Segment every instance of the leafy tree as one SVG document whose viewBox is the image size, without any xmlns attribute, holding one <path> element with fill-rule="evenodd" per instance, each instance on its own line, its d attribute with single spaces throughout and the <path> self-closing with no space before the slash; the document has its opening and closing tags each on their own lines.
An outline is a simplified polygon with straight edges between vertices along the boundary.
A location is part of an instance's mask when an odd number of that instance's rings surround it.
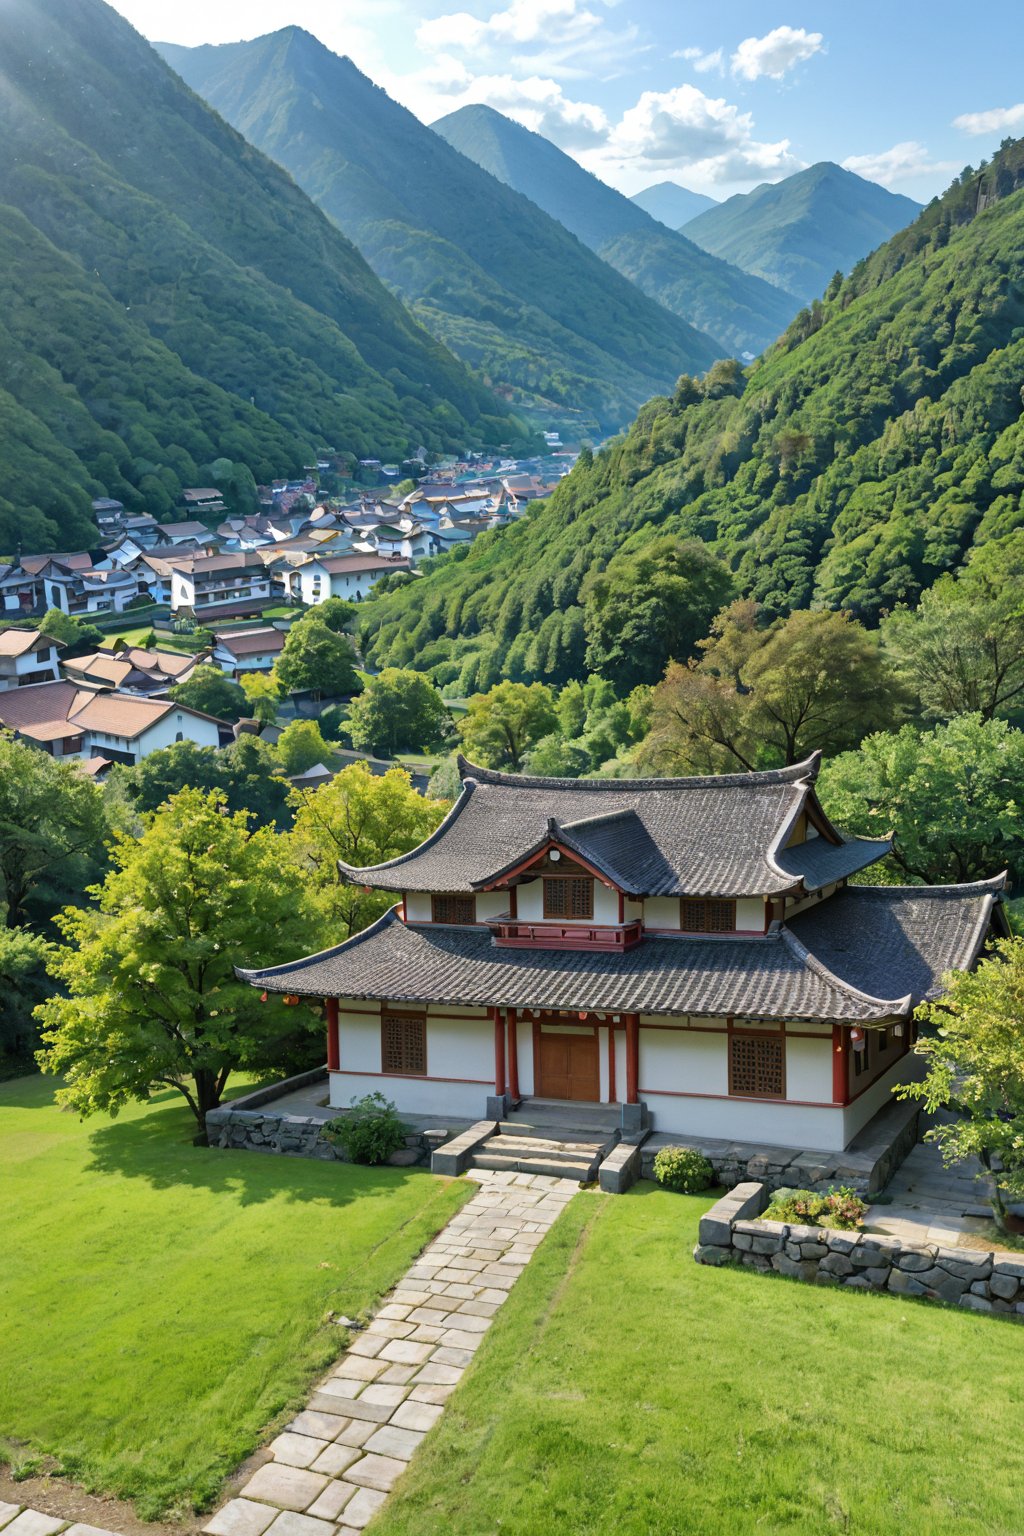
<svg viewBox="0 0 1024 1536">
<path fill-rule="evenodd" d="M 902 607 L 883 622 L 882 630 L 887 646 L 909 685 L 916 690 L 926 714 L 943 718 L 976 711 L 985 719 L 1019 712 L 1024 706 L 1024 529 L 979 547 L 957 575 L 945 574 L 922 597 L 916 612 Z"/>
<path fill-rule="evenodd" d="M 1024 734 L 999 721 L 983 721 L 979 715 L 961 716 L 924 733 L 907 724 L 899 732 L 871 734 L 858 750 L 825 761 L 817 787 L 826 808 L 839 825 L 857 835 L 880 836 L 895 832 L 894 860 L 906 875 L 931 883 L 970 881 L 989 877 L 1008 866 L 1017 878 L 1024 873 L 1024 829 L 1019 812 L 1024 799 Z"/>
<path fill-rule="evenodd" d="M 185 682 L 176 685 L 168 690 L 168 696 L 177 703 L 223 720 L 235 722 L 246 713 L 247 705 L 246 695 L 241 687 L 225 675 L 218 666 L 210 665 L 199 665 Z"/>
<path fill-rule="evenodd" d="M 42 632 L 65 647 L 63 654 L 69 658 L 87 653 L 99 648 L 104 638 L 103 632 L 96 626 L 83 621 L 56 608 L 49 608 L 38 625 Z"/>
<path fill-rule="evenodd" d="M 11 929 L 29 921 L 31 907 L 47 915 L 63 902 L 74 898 L 98 872 L 105 859 L 103 841 L 108 830 L 100 788 L 78 769 L 74 762 L 60 762 L 0 731 L 0 878 L 6 909 L 6 926 Z"/>
<path fill-rule="evenodd" d="M 466 714 L 458 724 L 458 730 L 467 756 L 485 766 L 507 768 L 515 772 L 521 769 L 526 753 L 544 737 L 558 728 L 551 688 L 539 683 L 528 685 L 505 681 L 469 699 Z"/>
<path fill-rule="evenodd" d="M 437 743 L 450 727 L 450 716 L 438 690 L 423 674 L 404 669 L 388 668 L 369 680 L 362 693 L 352 703 L 349 710 L 349 726 L 352 742 L 357 749 L 377 752 L 387 757 L 400 749 L 420 751 Z"/>
<path fill-rule="evenodd" d="M 587 697 L 582 683 L 576 680 L 571 680 L 559 691 L 555 705 L 560 734 L 567 740 L 571 740 L 581 735 L 584 729 L 588 708 Z"/>
<path fill-rule="evenodd" d="M 306 1007 L 295 1011 L 270 994 L 264 1004 L 254 990 L 234 977 L 234 964 L 261 966 L 285 962 L 318 947 L 318 911 L 307 895 L 305 875 L 288 856 L 290 846 L 269 828 L 249 833 L 245 814 L 227 814 L 223 795 L 188 788 L 153 816 L 139 840 L 119 838 L 113 853 L 114 868 L 94 891 L 96 909 L 66 909 L 58 921 L 66 943 L 51 960 L 51 973 L 64 990 L 36 1010 L 44 1031 L 39 1066 L 65 1078 L 56 1099 L 84 1116 L 103 1110 L 115 1115 L 125 1104 L 166 1086 L 183 1095 L 203 1133 L 207 1113 L 218 1105 L 233 1070 L 271 1071 L 294 1060 L 317 1023 Z"/>
<path fill-rule="evenodd" d="M 453 802 L 459 797 L 462 787 L 456 757 L 453 755 L 446 758 L 435 768 L 428 781 L 427 796 L 431 799 Z"/>
<path fill-rule="evenodd" d="M 527 774 L 544 777 L 578 778 L 590 772 L 592 765 L 592 756 L 586 745 L 579 741 L 568 740 L 556 732 L 543 737 L 526 755 L 524 767 Z"/>
<path fill-rule="evenodd" d="M 336 596 L 332 596 L 308 610 L 297 622 L 302 623 L 310 622 L 323 624 L 329 629 L 338 634 L 351 630 L 359 612 L 358 606 L 354 603 Z"/>
<path fill-rule="evenodd" d="M 276 721 L 281 694 L 280 687 L 271 675 L 255 671 L 241 673 L 239 684 L 245 695 L 251 715 L 263 725 L 272 724 Z"/>
<path fill-rule="evenodd" d="M 53 946 L 40 935 L 23 928 L 0 928 L 0 985 L 3 989 L 3 1002 L 0 1008 L 0 1060 L 5 1056 L 21 1058 L 39 1042 L 32 1011 L 47 995 L 50 989 L 46 973 L 46 965 Z"/>
<path fill-rule="evenodd" d="M 275 748 L 277 757 L 287 775 L 297 775 L 318 764 L 326 764 L 332 753 L 332 748 L 324 738 L 316 721 L 297 719 L 290 722 L 281 733 Z"/>
<path fill-rule="evenodd" d="M 1020 1026 L 1024 1013 L 1024 938 L 997 939 L 990 955 L 983 958 L 973 972 L 955 972 L 949 977 L 943 998 L 920 1005 L 916 1016 L 933 1030 L 920 1036 L 913 1050 L 926 1062 L 926 1076 L 920 1081 L 900 1084 L 893 1090 L 899 1098 L 920 1099 L 929 1115 L 946 1108 L 955 1110 L 955 1118 L 943 1119 L 925 1133 L 925 1139 L 938 1143 L 946 1165 L 976 1157 L 990 1175 L 996 1226 L 1006 1232 L 1006 1199 L 1024 1199 L 1024 1037 Z"/>
<path fill-rule="evenodd" d="M 289 786 L 279 772 L 275 755 L 265 742 L 247 733 L 225 750 L 199 746 L 190 741 L 178 742 L 151 754 L 132 768 L 120 770 L 120 778 L 139 814 L 150 814 L 166 804 L 170 798 L 186 788 L 221 791 L 229 812 L 247 811 L 258 825 L 277 824 L 280 829 L 291 823 L 287 802 Z"/>
<path fill-rule="evenodd" d="M 343 769 L 331 782 L 315 790 L 297 789 L 292 792 L 295 821 L 291 839 L 296 859 L 309 875 L 310 888 L 315 894 L 333 943 L 360 930 L 388 909 L 396 899 L 393 894 L 342 884 L 337 867 L 339 860 L 358 867 L 382 863 L 420 845 L 440 823 L 449 806 L 443 801 L 424 797 L 414 789 L 408 772 L 396 767 L 379 776 L 373 774 L 365 763 L 359 762 Z"/>
<path fill-rule="evenodd" d="M 740 601 L 719 615 L 697 661 L 684 667 L 673 663 L 651 697 L 651 731 L 636 755 L 642 768 L 653 772 L 727 771 L 798 762 L 817 748 L 829 755 L 855 745 L 868 732 L 901 716 L 905 696 L 875 637 L 846 614 L 804 610 L 760 629 L 756 604 Z"/>
<path fill-rule="evenodd" d="M 707 631 L 714 616 L 731 597 L 734 583 L 726 567 L 701 544 L 665 538 L 651 541 L 642 550 L 613 557 L 604 571 L 590 578 L 583 588 L 584 623 L 587 640 L 587 666 L 612 681 L 621 694 L 640 684 L 659 682 L 668 661 L 688 658 Z"/>
<path fill-rule="evenodd" d="M 335 697 L 351 695 L 359 691 L 359 679 L 356 671 L 354 650 L 349 640 L 316 619 L 315 612 L 291 627 L 283 649 L 275 664 L 272 677 L 283 692 L 310 692 L 317 700 L 324 694 Z"/>
</svg>

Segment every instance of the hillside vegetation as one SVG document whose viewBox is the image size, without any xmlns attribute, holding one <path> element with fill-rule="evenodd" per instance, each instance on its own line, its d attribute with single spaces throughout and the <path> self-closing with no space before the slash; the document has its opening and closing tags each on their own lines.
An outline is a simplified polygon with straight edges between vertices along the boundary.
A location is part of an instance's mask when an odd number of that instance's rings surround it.
<svg viewBox="0 0 1024 1536">
<path fill-rule="evenodd" d="M 682 231 L 700 247 L 787 290 L 804 304 L 820 296 L 836 271 L 848 273 L 854 264 L 911 222 L 920 211 L 920 204 L 829 162 L 821 162 L 772 185 L 766 183 L 745 194 L 739 194 L 687 221 Z"/>
<path fill-rule="evenodd" d="M 755 355 L 777 338 L 796 312 L 797 302 L 771 285 L 711 255 L 651 217 L 641 206 L 598 179 L 548 140 L 484 105 L 465 106 L 434 123 L 434 130 L 467 157 L 538 205 L 602 258 L 660 304 L 717 339 L 720 352 Z"/>
<path fill-rule="evenodd" d="M 966 178 L 796 320 L 782 339 L 745 377 L 731 364 L 719 364 L 702 384 L 682 378 L 673 397 L 651 400 L 626 436 L 579 464 L 542 510 L 507 530 L 482 536 L 464 556 L 446 557 L 412 590 L 380 597 L 362 614 L 366 645 L 374 664 L 415 664 L 469 691 L 503 676 L 561 682 L 584 673 L 587 582 L 616 555 L 639 551 L 656 535 L 703 539 L 732 567 L 740 594 L 754 597 L 771 617 L 815 605 L 845 610 L 870 623 L 899 603 L 911 603 L 944 572 L 958 566 L 973 546 L 1003 536 L 1021 524 L 1024 483 L 1024 190 L 1024 140 L 1006 144 L 989 167 Z"/>
<path fill-rule="evenodd" d="M 193 48 L 162 45 L 163 54 L 185 79 L 252 143 L 281 164 L 356 244 L 377 273 L 404 297 L 432 333 L 544 422 L 586 432 L 618 430 L 650 395 L 667 387 L 682 367 L 703 371 L 725 349 L 655 304 L 573 238 L 556 220 L 453 149 L 358 70 L 298 27 L 291 27 L 250 42 Z"/>
<path fill-rule="evenodd" d="M 352 246 L 281 170 L 249 146 L 192 94 L 142 38 L 101 0 L 8 0 L 0 9 L 0 396 L 4 475 L 0 495 L 0 548 L 46 549 L 89 542 L 91 496 L 110 495 L 160 514 L 218 456 L 242 463 L 259 479 L 298 472 L 316 451 L 332 448 L 364 456 L 401 457 L 420 444 L 437 451 L 473 442 L 504 441 L 520 430 L 488 390 L 412 319 Z"/>
</svg>

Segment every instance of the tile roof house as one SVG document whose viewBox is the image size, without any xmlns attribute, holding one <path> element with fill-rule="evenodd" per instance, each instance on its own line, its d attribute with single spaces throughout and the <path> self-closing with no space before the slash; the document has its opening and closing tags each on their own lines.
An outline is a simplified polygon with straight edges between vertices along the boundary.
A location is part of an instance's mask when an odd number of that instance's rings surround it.
<svg viewBox="0 0 1024 1536">
<path fill-rule="evenodd" d="M 269 672 L 283 650 L 287 632 L 273 626 L 261 626 L 247 629 L 216 631 L 212 659 L 229 676 L 236 678 L 244 673 L 254 671 Z"/>
<path fill-rule="evenodd" d="M 130 693 L 85 687 L 68 678 L 57 682 L 40 683 L 0 694 L 0 726 L 57 758 L 88 758 L 96 755 L 132 765 L 153 752 L 184 738 L 214 748 L 220 744 L 221 721 L 171 701 L 146 698 Z"/>
<path fill-rule="evenodd" d="M 329 554 L 325 552 L 309 556 L 288 572 L 279 572 L 288 599 L 299 600 L 310 606 L 320 603 L 333 596 L 360 602 L 381 577 L 399 571 L 410 571 L 411 562 L 402 556 L 368 553 Z"/>
<path fill-rule="evenodd" d="M 209 623 L 219 618 L 238 617 L 261 610 L 271 599 L 271 577 L 266 564 L 257 550 L 212 555 L 196 554 L 171 555 L 171 609 L 173 614 L 184 614 Z"/>
<path fill-rule="evenodd" d="M 209 653 L 184 653 L 174 650 L 123 645 L 115 650 L 100 650 L 65 660 L 60 668 L 64 676 L 75 682 L 145 694 L 160 692 L 188 680 L 195 668 L 208 658 Z"/>
<path fill-rule="evenodd" d="M 36 629 L 5 628 L 0 628 L 0 691 L 58 679 L 58 652 L 62 644 Z"/>
<path fill-rule="evenodd" d="M 793 767 L 753 773 L 667 780 L 561 780 L 506 775 L 459 761 L 463 791 L 441 826 L 414 851 L 370 868 L 338 867 L 346 882 L 395 892 L 399 901 L 377 923 L 340 945 L 285 966 L 237 973 L 261 989 L 325 1000 L 332 1105 L 381 1088 L 407 1113 L 499 1119 L 522 1098 L 618 1104 L 623 1128 L 841 1151 L 891 1099 L 891 1088 L 913 1070 L 914 1007 L 940 992 L 945 971 L 974 965 L 991 930 L 1006 932 L 1001 895 L 1005 879 L 943 887 L 850 886 L 848 879 L 889 852 L 889 840 L 845 839 L 829 821 L 815 793 L 819 754 Z"/>
</svg>

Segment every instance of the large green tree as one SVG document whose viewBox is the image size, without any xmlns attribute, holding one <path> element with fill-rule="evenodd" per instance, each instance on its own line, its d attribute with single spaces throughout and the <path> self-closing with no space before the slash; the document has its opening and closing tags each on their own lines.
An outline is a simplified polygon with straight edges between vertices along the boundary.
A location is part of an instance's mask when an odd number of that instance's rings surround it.
<svg viewBox="0 0 1024 1536">
<path fill-rule="evenodd" d="M 664 774 L 745 769 L 798 762 L 818 748 L 828 755 L 853 746 L 869 732 L 900 718 L 904 710 L 904 691 L 884 655 L 877 637 L 847 615 L 822 611 L 800 611 L 764 627 L 756 604 L 741 600 L 718 616 L 700 659 L 685 666 L 672 664 L 651 697 L 651 728 L 636 757 L 644 770 Z"/>
<path fill-rule="evenodd" d="M 186 681 L 171 688 L 167 695 L 176 702 L 198 711 L 232 723 L 243 717 L 248 709 L 246 696 L 239 684 L 231 680 L 216 665 L 199 665 Z"/>
<path fill-rule="evenodd" d="M 589 668 L 612 681 L 620 694 L 628 693 L 634 686 L 659 682 L 669 661 L 685 661 L 707 633 L 713 618 L 734 593 L 733 579 L 725 565 L 698 541 L 683 542 L 667 537 L 649 541 L 640 551 L 615 556 L 603 571 L 590 577 L 583 587 L 584 624 L 587 642 L 586 660 Z"/>
<path fill-rule="evenodd" d="M 519 771 L 529 750 L 558 727 L 552 690 L 545 685 L 503 682 L 469 699 L 466 713 L 457 725 L 466 754 L 480 765 Z"/>
<path fill-rule="evenodd" d="M 1019 810 L 1024 802 L 1024 734 L 1002 721 L 983 721 L 979 715 L 967 715 L 923 732 L 907 724 L 897 732 L 871 734 L 858 749 L 825 761 L 817 788 L 829 815 L 848 832 L 875 837 L 895 832 L 894 860 L 905 875 L 932 883 L 968 881 L 990 877 L 1008 866 L 1017 878 L 1024 873 L 1024 823 Z"/>
<path fill-rule="evenodd" d="M 70 658 L 97 649 L 104 639 L 103 632 L 96 626 L 56 608 L 51 608 L 46 611 L 39 625 L 40 630 L 52 639 L 61 643 L 64 648 L 63 655 Z"/>
<path fill-rule="evenodd" d="M 319 621 L 314 610 L 290 630 L 273 670 L 273 680 L 285 692 L 309 692 L 317 699 L 324 695 L 331 697 L 346 696 L 357 692 L 360 686 L 353 647 L 347 638 Z"/>
<path fill-rule="evenodd" d="M 45 967 L 53 946 L 41 936 L 25 928 L 0 928 L 0 987 L 2 991 L 0 1002 L 0 1061 L 6 1056 L 21 1059 L 39 1042 L 32 1010 L 47 996 L 50 989 Z"/>
<path fill-rule="evenodd" d="M 397 767 L 376 776 L 360 761 L 342 770 L 330 783 L 314 790 L 296 789 L 291 796 L 296 815 L 291 840 L 296 859 L 308 873 L 309 884 L 334 942 L 353 934 L 381 915 L 396 899 L 393 893 L 370 891 L 340 882 L 338 860 L 354 866 L 368 866 L 389 860 L 419 845 L 436 828 L 449 807 L 446 802 L 425 797 L 413 788 L 409 774 Z"/>
<path fill-rule="evenodd" d="M 324 739 L 316 720 L 295 719 L 290 722 L 282 732 L 276 744 L 276 754 L 286 774 L 293 775 L 300 774 L 319 764 L 326 764 L 332 753 L 331 745 Z"/>
<path fill-rule="evenodd" d="M 369 680 L 362 693 L 352 703 L 349 710 L 349 731 L 355 748 L 392 756 L 396 750 L 418 751 L 437 745 L 450 727 L 450 716 L 438 690 L 423 674 L 405 669 L 388 668 Z"/>
<path fill-rule="evenodd" d="M 996 1224 L 1006 1231 L 1006 1199 L 1024 1199 L 1024 985 L 1024 938 L 996 940 L 992 954 L 981 960 L 974 972 L 953 972 L 941 999 L 920 1006 L 917 1017 L 931 1029 L 921 1035 L 913 1047 L 928 1069 L 923 1080 L 898 1085 L 894 1091 L 898 1097 L 919 1099 L 931 1116 L 940 1109 L 952 1109 L 956 1114 L 938 1120 L 926 1133 L 926 1139 L 937 1142 L 947 1165 L 976 1157 L 988 1173 Z"/>
<path fill-rule="evenodd" d="M 60 762 L 0 731 L 0 878 L 6 910 L 6 927 L 21 926 L 33 916 L 47 916 L 64 902 L 75 899 L 85 885 L 105 864 L 104 839 L 108 830 L 101 793 L 97 785 L 81 772 L 75 761 Z"/>
<path fill-rule="evenodd" d="M 42 1070 L 63 1076 L 56 1099 L 84 1116 L 103 1110 L 113 1114 L 132 1100 L 145 1100 L 157 1088 L 169 1088 L 185 1097 L 202 1133 L 207 1113 L 219 1104 L 232 1071 L 266 1073 L 304 1058 L 305 1039 L 319 1027 L 307 1007 L 290 1008 L 272 994 L 265 1000 L 234 976 L 234 965 L 261 966 L 288 961 L 320 945 L 319 915 L 302 871 L 289 857 L 289 845 L 270 828 L 249 832 L 245 813 L 227 814 L 222 794 L 186 789 L 152 817 L 139 839 L 120 838 L 114 849 L 112 870 L 93 892 L 95 907 L 65 910 L 58 921 L 66 942 L 51 961 L 51 971 L 61 990 L 36 1011 L 43 1028 Z"/>
<path fill-rule="evenodd" d="M 222 791 L 229 812 L 248 811 L 257 825 L 276 823 L 279 828 L 288 827 L 291 818 L 287 803 L 289 787 L 272 749 L 259 738 L 245 734 L 225 750 L 199 746 L 190 741 L 177 742 L 146 757 L 134 768 L 119 770 L 128 795 L 140 813 L 152 813 L 185 788 Z"/>
</svg>

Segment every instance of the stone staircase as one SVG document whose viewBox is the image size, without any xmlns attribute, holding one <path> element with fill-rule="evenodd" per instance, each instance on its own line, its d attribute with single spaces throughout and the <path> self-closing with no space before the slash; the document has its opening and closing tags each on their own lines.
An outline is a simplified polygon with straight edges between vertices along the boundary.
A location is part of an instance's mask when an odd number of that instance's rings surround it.
<svg viewBox="0 0 1024 1536">
<path fill-rule="evenodd" d="M 530 1101 L 497 1125 L 496 1131 L 473 1151 L 467 1166 L 481 1169 L 566 1178 L 586 1183 L 597 1179 L 600 1163 L 620 1139 L 616 1113 L 602 1107 L 583 1106 L 579 1108 L 545 1104 L 541 1101 Z"/>
</svg>

